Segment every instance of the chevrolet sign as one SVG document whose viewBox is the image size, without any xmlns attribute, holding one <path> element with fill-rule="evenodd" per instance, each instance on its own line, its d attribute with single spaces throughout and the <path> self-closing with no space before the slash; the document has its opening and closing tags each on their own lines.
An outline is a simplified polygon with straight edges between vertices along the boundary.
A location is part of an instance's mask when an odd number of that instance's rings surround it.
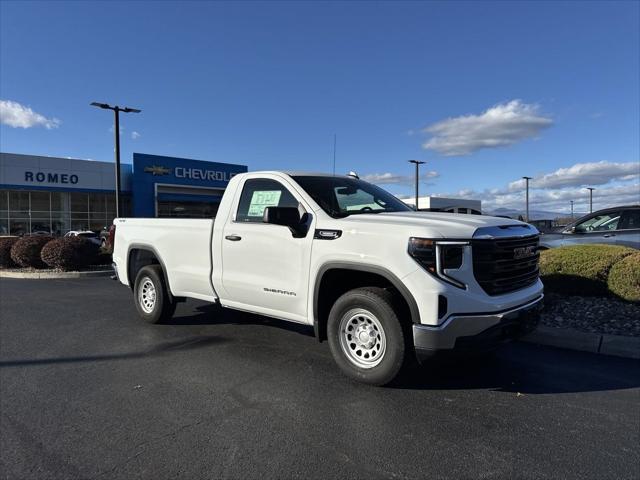
<svg viewBox="0 0 640 480">
<path fill-rule="evenodd" d="M 160 166 L 154 165 L 143 168 L 145 173 L 150 173 L 154 176 L 158 176 L 167 175 L 171 174 L 171 169 Z"/>
</svg>

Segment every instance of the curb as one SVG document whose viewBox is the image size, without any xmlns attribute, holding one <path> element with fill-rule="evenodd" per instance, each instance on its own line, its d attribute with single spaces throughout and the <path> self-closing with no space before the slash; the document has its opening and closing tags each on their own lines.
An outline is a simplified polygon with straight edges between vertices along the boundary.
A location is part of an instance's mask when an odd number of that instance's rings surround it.
<svg viewBox="0 0 640 480">
<path fill-rule="evenodd" d="M 84 271 L 66 272 L 53 272 L 49 271 L 37 272 L 26 272 L 4 271 L 0 271 L 0 278 L 27 279 L 75 279 L 93 277 L 108 277 L 114 275 L 114 271 L 111 269 L 107 270 Z"/>
<path fill-rule="evenodd" d="M 603 334 L 584 332 L 573 329 L 564 329 L 551 327 L 540 325 L 535 331 L 520 339 L 525 342 L 574 350 L 584 351 L 592 353 L 616 356 L 636 359 L 640 359 L 640 337 L 633 337 L 617 335 Z"/>
</svg>

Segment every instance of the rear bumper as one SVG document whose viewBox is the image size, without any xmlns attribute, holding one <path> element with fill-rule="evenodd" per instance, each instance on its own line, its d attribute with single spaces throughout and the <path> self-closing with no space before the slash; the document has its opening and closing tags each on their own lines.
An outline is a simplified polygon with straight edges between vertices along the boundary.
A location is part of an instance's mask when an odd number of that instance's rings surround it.
<svg viewBox="0 0 640 480">
<path fill-rule="evenodd" d="M 414 345 L 418 359 L 422 360 L 442 351 L 470 351 L 494 348 L 499 342 L 511 340 L 519 337 L 534 330 L 539 322 L 540 314 L 543 304 L 543 294 L 534 300 L 506 311 L 481 314 L 455 315 L 450 317 L 441 325 L 436 327 L 414 324 L 413 329 Z"/>
<path fill-rule="evenodd" d="M 112 276 L 111 277 L 112 280 L 119 280 L 117 264 L 115 263 L 116 262 L 112 263 L 112 268 L 114 272 L 114 275 Z"/>
</svg>

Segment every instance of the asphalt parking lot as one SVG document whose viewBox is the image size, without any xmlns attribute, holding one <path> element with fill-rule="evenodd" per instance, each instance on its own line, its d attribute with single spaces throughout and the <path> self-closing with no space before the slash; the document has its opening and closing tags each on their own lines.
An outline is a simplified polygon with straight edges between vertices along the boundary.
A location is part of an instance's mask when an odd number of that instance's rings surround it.
<svg viewBox="0 0 640 480">
<path fill-rule="evenodd" d="M 395 388 L 375 388 L 358 384 L 342 376 L 334 365 L 326 343 L 319 344 L 306 327 L 216 308 L 194 300 L 180 306 L 171 324 L 152 326 L 138 320 L 129 290 L 105 278 L 75 280 L 0 280 L 0 477 L 5 478 L 321 478 L 640 478 L 640 362 L 522 344 L 508 345 L 493 358 L 482 362 L 435 363 L 406 377 Z"/>
</svg>

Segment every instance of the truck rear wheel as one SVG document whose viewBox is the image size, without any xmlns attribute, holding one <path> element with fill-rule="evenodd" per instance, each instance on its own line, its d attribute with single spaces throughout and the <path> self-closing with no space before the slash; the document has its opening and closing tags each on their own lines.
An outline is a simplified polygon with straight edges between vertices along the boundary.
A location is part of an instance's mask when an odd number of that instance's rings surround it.
<svg viewBox="0 0 640 480">
<path fill-rule="evenodd" d="M 361 382 L 374 385 L 384 385 L 392 381 L 401 370 L 407 353 L 405 333 L 393 305 L 393 297 L 390 292 L 378 287 L 364 287 L 352 290 L 339 297 L 330 311 L 327 326 L 327 335 L 332 354 L 340 369 L 348 376 Z"/>
<path fill-rule="evenodd" d="M 149 265 L 140 269 L 136 277 L 134 289 L 135 303 L 138 313 L 146 322 L 154 324 L 167 320 L 173 316 L 176 308 L 176 303 L 171 301 L 165 283 L 161 267 L 158 265 Z"/>
</svg>

